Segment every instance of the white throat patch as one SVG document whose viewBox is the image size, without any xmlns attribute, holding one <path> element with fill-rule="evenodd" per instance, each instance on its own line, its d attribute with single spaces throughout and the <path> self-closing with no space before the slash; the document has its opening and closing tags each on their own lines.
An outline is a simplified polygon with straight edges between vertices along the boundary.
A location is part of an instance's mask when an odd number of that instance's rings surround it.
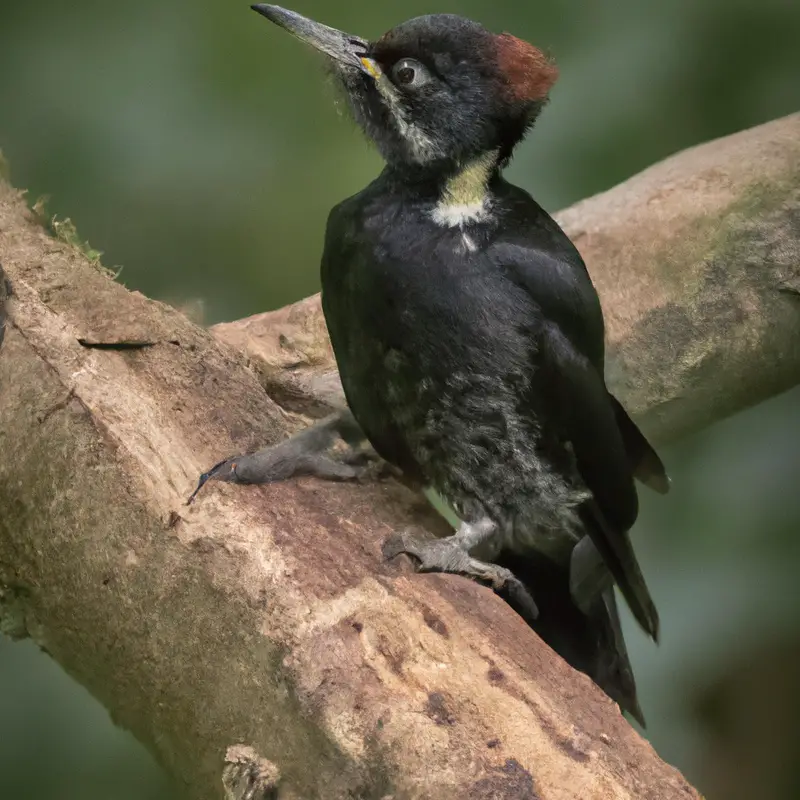
<svg viewBox="0 0 800 800">
<path fill-rule="evenodd" d="M 439 200 L 432 213 L 432 220 L 443 227 L 462 227 L 467 224 L 484 221 L 490 217 L 490 207 L 487 186 L 491 174 L 497 162 L 497 151 L 491 151 L 468 163 L 445 183 Z"/>
</svg>

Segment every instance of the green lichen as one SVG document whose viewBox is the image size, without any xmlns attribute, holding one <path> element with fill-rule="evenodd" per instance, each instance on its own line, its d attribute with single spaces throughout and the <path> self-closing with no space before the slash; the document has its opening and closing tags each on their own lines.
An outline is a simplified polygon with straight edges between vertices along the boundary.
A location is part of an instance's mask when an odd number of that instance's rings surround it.
<svg viewBox="0 0 800 800">
<path fill-rule="evenodd" d="M 793 195 L 800 191 L 800 148 L 798 148 L 798 159 L 787 159 L 788 169 L 779 175 L 771 175 L 768 180 L 757 180 L 750 184 L 737 200 L 732 203 L 728 210 L 731 213 L 739 213 L 748 219 L 781 209 Z"/>
<path fill-rule="evenodd" d="M 58 239 L 74 247 L 82 252 L 89 260 L 92 264 L 99 265 L 102 256 L 102 252 L 91 247 L 88 242 L 81 239 L 74 224 L 70 218 L 59 219 L 54 216 L 51 221 L 51 227 L 54 234 Z"/>
<path fill-rule="evenodd" d="M 657 440 L 684 435 L 786 389 L 796 382 L 796 362 L 791 345 L 797 340 L 798 325 L 793 286 L 800 284 L 797 266 L 800 249 L 796 233 L 800 224 L 800 166 L 788 160 L 789 169 L 737 188 L 737 196 L 721 208 L 714 209 L 670 238 L 668 247 L 655 258 L 668 297 L 641 317 L 625 341 L 610 347 L 608 380 L 627 400 L 647 432 Z M 749 367 L 758 362 L 759 370 Z"/>
<path fill-rule="evenodd" d="M 791 162 L 791 168 L 781 175 L 771 175 L 765 180 L 756 180 L 741 190 L 737 197 L 726 206 L 688 221 L 678 236 L 671 237 L 666 247 L 656 259 L 660 275 L 682 295 L 699 296 L 707 290 L 707 268 L 709 264 L 724 262 L 730 269 L 739 265 L 731 258 L 739 249 L 741 241 L 752 239 L 754 226 L 797 203 L 796 199 L 800 191 L 800 158 L 796 165 Z M 692 269 L 685 268 L 688 264 L 695 265 Z"/>
<path fill-rule="evenodd" d="M 118 274 L 107 268 L 101 262 L 103 252 L 95 249 L 86 241 L 80 237 L 75 225 L 69 217 L 62 218 L 50 213 L 47 207 L 49 202 L 49 196 L 40 196 L 32 206 L 33 212 L 42 226 L 56 239 L 73 248 L 84 256 L 95 268 L 113 278 Z"/>
<path fill-rule="evenodd" d="M 761 221 L 768 221 L 777 227 L 777 217 L 787 215 L 797 208 L 800 201 L 800 168 L 783 176 L 767 181 L 757 181 L 750 185 L 739 198 L 729 205 L 720 217 L 720 225 L 710 244 L 710 255 L 721 257 L 730 255 L 737 250 L 740 240 L 752 238 L 754 229 Z"/>
</svg>

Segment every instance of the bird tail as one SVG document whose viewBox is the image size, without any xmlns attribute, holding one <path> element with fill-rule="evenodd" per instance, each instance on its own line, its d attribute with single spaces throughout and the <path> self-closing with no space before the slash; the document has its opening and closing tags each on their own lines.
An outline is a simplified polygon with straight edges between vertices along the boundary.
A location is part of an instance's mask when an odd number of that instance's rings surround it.
<svg viewBox="0 0 800 800">
<path fill-rule="evenodd" d="M 598 557 L 607 578 L 607 588 L 583 609 L 575 603 L 570 586 L 570 569 L 552 561 L 541 553 L 528 552 L 523 555 L 504 551 L 497 560 L 499 564 L 508 568 L 525 584 L 534 597 L 540 612 L 536 620 L 528 622 L 535 632 L 572 667 L 590 677 L 601 690 L 644 727 L 645 721 L 638 701 L 636 684 L 621 627 L 611 579 L 607 570 Z"/>
<path fill-rule="evenodd" d="M 581 516 L 589 534 L 573 550 L 570 569 L 570 587 L 576 604 L 584 610 L 588 609 L 597 597 L 609 587 L 612 576 L 637 621 L 654 641 L 658 643 L 660 623 L 658 612 L 645 581 L 628 536 L 626 532 L 622 534 L 610 530 L 608 524 L 595 502 L 591 501 L 581 509 Z"/>
<path fill-rule="evenodd" d="M 634 674 L 623 635 L 614 592 L 610 587 L 603 594 L 589 614 L 598 635 L 598 655 L 593 679 L 618 705 L 638 722 L 642 728 L 646 728 L 646 722 L 638 698 Z"/>
</svg>

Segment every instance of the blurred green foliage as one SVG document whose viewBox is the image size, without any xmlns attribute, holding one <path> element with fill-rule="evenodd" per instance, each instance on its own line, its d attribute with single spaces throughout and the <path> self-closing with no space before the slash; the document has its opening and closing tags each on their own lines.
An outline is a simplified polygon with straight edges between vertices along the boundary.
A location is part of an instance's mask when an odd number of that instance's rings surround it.
<svg viewBox="0 0 800 800">
<path fill-rule="evenodd" d="M 129 286 L 180 305 L 203 302 L 207 323 L 281 306 L 315 290 L 326 212 L 340 199 L 360 189 L 379 170 L 379 159 L 336 108 L 315 56 L 251 12 L 245 0 L 140 0 L 130 3 L 4 0 L 0 9 L 0 141 L 17 185 L 50 197 L 50 210 L 74 221 L 81 236 L 103 252 L 106 266 L 125 265 L 120 279 Z M 800 640 L 800 492 L 800 393 L 793 392 L 717 426 L 666 452 L 675 487 L 668 499 L 646 496 L 635 538 L 663 617 L 663 645 L 655 650 L 628 624 L 628 633 L 654 746 L 715 798 L 800 798 L 800 743 L 790 724 L 773 724 L 784 701 L 800 704 L 799 665 L 778 655 L 766 660 L 785 671 L 786 688 L 746 704 L 725 686 L 746 686 L 755 698 L 765 687 L 758 655 L 797 653 Z M 296 10 L 371 38 L 405 18 L 437 10 L 461 13 L 534 42 L 556 55 L 562 74 L 549 106 L 508 173 L 551 211 L 609 186 L 679 149 L 800 109 L 800 4 L 794 0 L 671 0 L 668 4 L 633 0 L 543 0 L 535 4 L 496 0 L 386 2 L 297 0 Z M 0 797 L 41 799 L 169 798 L 174 792 L 142 748 L 111 724 L 105 711 L 33 646 L 0 640 Z"/>
</svg>

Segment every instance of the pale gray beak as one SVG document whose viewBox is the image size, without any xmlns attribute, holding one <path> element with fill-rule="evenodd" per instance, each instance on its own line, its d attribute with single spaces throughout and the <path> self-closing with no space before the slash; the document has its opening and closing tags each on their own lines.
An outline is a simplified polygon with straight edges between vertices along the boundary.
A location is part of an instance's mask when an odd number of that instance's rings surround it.
<svg viewBox="0 0 800 800">
<path fill-rule="evenodd" d="M 271 21 L 341 64 L 369 73 L 370 69 L 364 62 L 372 62 L 367 57 L 369 43 L 359 37 L 350 35 L 307 18 L 295 12 L 274 5 L 264 4 L 255 4 L 250 7 Z"/>
</svg>

